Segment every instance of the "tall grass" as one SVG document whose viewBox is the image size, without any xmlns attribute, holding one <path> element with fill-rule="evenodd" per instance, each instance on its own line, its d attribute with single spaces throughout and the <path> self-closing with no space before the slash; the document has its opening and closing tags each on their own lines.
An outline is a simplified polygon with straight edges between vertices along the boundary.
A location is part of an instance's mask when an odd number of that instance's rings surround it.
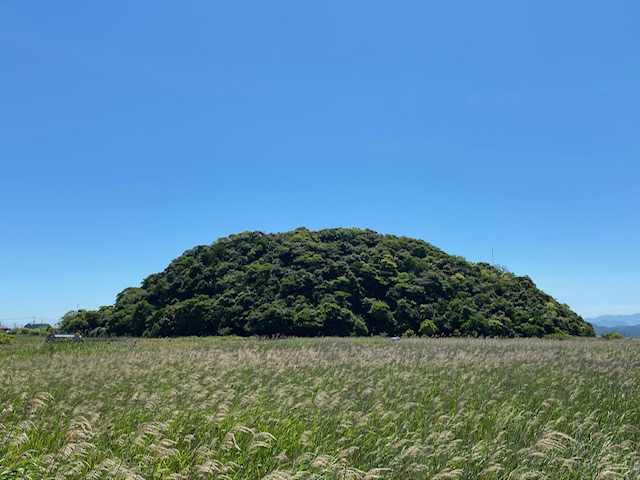
<svg viewBox="0 0 640 480">
<path fill-rule="evenodd" d="M 377 478 L 416 479 L 640 479 L 640 341 L 569 340 L 409 339 L 394 344 L 383 339 L 288 339 L 275 341 L 207 339 L 168 339 L 85 343 L 81 345 L 47 345 L 18 338 L 0 350 L 0 478 L 157 479 L 373 479 Z"/>
</svg>

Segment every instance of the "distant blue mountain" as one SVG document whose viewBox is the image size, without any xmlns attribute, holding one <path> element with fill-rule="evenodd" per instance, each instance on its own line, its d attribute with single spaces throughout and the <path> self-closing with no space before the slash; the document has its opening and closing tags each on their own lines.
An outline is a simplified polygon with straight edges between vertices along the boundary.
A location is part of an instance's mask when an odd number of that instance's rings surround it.
<svg viewBox="0 0 640 480">
<path fill-rule="evenodd" d="M 639 314 L 625 315 L 605 315 L 585 320 L 593 325 L 597 335 L 601 335 L 607 333 L 618 333 L 626 337 L 640 337 L 640 312 Z"/>
<path fill-rule="evenodd" d="M 595 326 L 608 327 L 629 326 L 640 325 L 640 313 L 636 314 L 626 315 L 605 315 L 585 320 Z"/>
<path fill-rule="evenodd" d="M 623 336 L 623 337 L 632 338 L 640 337 L 640 325 L 626 326 L 604 327 L 594 325 L 594 330 L 598 336 L 609 333 L 617 333 Z"/>
</svg>

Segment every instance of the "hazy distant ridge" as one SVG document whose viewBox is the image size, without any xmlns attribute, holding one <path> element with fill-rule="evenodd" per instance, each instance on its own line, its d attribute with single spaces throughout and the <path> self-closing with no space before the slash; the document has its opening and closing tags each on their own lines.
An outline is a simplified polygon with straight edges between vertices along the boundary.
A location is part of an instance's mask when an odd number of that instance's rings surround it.
<svg viewBox="0 0 640 480">
<path fill-rule="evenodd" d="M 640 325 L 640 313 L 635 314 L 625 315 L 606 315 L 600 316 L 593 318 L 586 319 L 586 321 L 594 325 L 605 327 L 627 326 Z"/>
<path fill-rule="evenodd" d="M 607 333 L 618 333 L 626 337 L 640 337 L 640 313 L 636 314 L 626 315 L 605 315 L 585 320 L 593 325 L 597 335 L 601 335 Z"/>
</svg>

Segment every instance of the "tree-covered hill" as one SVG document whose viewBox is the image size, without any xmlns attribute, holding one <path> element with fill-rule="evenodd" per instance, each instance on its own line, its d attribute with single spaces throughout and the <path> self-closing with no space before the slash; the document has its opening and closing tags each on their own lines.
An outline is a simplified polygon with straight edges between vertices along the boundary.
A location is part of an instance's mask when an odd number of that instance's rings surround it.
<svg viewBox="0 0 640 480">
<path fill-rule="evenodd" d="M 140 286 L 127 288 L 118 295 L 114 305 L 95 311 L 68 312 L 61 321 L 61 329 L 95 335 L 109 334 L 143 336 L 221 335 L 291 335 L 300 336 L 389 334 L 527 336 L 558 334 L 594 336 L 593 328 L 570 309 L 538 289 L 528 277 L 520 277 L 485 263 L 473 264 L 460 257 L 449 255 L 424 241 L 356 229 L 329 229 L 315 232 L 300 228 L 290 232 L 275 234 L 248 232 L 220 239 L 208 246 L 195 247 L 171 262 L 163 272 L 149 275 Z"/>
</svg>

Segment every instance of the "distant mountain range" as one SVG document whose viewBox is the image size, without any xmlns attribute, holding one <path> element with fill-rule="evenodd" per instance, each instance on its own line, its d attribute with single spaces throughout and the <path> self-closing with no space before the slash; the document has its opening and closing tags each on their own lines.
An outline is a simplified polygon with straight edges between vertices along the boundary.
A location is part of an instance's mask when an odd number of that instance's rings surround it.
<svg viewBox="0 0 640 480">
<path fill-rule="evenodd" d="M 618 333 L 626 337 L 640 337 L 640 313 L 636 314 L 626 315 L 606 315 L 588 319 L 585 320 L 593 325 L 597 335 L 600 335 L 604 333 Z"/>
</svg>

